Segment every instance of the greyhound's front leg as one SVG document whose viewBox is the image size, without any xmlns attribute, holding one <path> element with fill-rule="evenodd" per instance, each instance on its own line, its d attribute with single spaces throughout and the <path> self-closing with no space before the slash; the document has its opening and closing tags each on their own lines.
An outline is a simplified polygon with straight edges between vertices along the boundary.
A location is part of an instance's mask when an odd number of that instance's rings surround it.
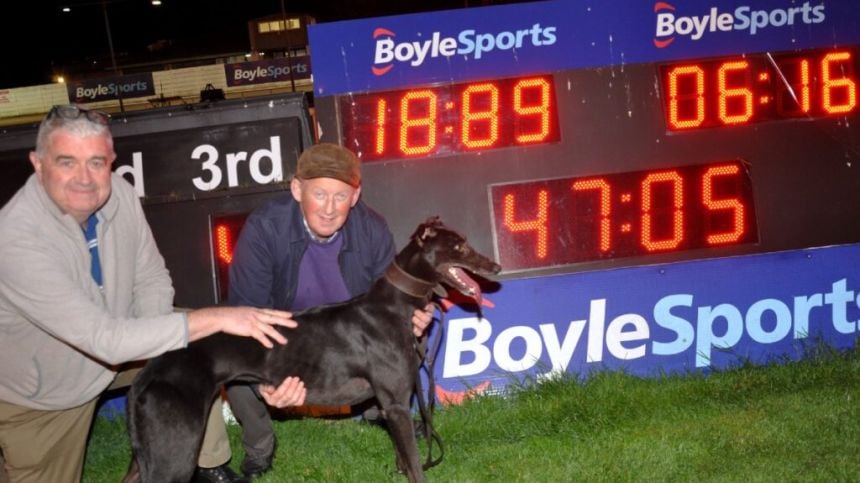
<svg viewBox="0 0 860 483">
<path fill-rule="evenodd" d="M 421 465 L 410 412 L 408 404 L 395 404 L 387 406 L 383 405 L 384 415 L 395 450 L 398 469 L 406 472 L 410 483 L 424 483 L 425 479 Z"/>
</svg>

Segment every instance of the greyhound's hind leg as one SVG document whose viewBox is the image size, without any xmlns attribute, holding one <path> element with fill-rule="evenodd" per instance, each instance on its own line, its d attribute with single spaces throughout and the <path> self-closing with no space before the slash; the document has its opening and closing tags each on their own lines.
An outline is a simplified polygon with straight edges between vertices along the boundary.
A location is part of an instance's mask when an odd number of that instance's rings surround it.
<svg viewBox="0 0 860 483">
<path fill-rule="evenodd" d="M 141 483 L 179 482 L 186 483 L 191 480 L 197 465 L 197 460 L 212 399 L 209 395 L 197 394 L 187 388 L 179 390 L 172 385 L 151 383 L 144 392 L 136 397 L 133 413 L 134 421 L 132 438 L 135 460 L 139 466 Z"/>
</svg>

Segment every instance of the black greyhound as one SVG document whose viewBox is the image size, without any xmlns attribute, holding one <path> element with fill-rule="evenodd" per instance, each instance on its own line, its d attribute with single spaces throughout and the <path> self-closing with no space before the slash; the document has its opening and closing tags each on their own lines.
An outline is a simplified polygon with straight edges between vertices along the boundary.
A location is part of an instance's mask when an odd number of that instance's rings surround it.
<svg viewBox="0 0 860 483">
<path fill-rule="evenodd" d="M 211 404 L 222 384 L 237 380 L 277 384 L 288 376 L 299 376 L 307 388 L 306 404 L 328 406 L 355 405 L 375 397 L 381 407 L 394 445 L 398 470 L 406 473 L 410 482 L 424 482 L 410 411 L 410 400 L 418 373 L 419 360 L 414 347 L 411 320 L 415 308 L 423 308 L 443 283 L 473 298 L 480 299 L 480 288 L 462 269 L 483 274 L 497 274 L 501 267 L 469 246 L 462 236 L 445 226 L 436 218 L 431 218 L 419 227 L 385 273 L 367 293 L 342 303 L 313 308 L 293 315 L 299 326 L 294 329 L 277 328 L 289 339 L 288 345 L 265 349 L 254 339 L 221 334 L 216 334 L 190 344 L 187 348 L 166 353 L 150 361 L 137 377 L 128 393 L 129 429 L 133 452 L 132 464 L 125 481 L 160 482 L 187 482 L 192 478 Z"/>
</svg>

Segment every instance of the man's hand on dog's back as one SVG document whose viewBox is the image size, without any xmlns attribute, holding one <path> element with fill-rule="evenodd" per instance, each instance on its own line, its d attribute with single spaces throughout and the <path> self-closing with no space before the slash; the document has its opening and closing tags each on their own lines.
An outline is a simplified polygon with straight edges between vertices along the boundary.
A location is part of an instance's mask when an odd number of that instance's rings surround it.
<svg viewBox="0 0 860 483">
<path fill-rule="evenodd" d="M 189 312 L 187 317 L 189 342 L 194 341 L 218 332 L 222 332 L 234 335 L 254 338 L 267 348 L 273 348 L 272 340 L 281 344 L 286 344 L 287 339 L 272 326 L 278 325 L 294 329 L 298 324 L 293 320 L 291 312 L 265 308 L 237 307 L 208 307 Z"/>
</svg>

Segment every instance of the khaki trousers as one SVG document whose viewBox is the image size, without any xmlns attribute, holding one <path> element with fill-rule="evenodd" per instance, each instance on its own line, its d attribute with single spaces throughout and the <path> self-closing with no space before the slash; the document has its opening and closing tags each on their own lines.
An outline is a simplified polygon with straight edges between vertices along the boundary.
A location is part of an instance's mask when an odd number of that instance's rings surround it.
<svg viewBox="0 0 860 483">
<path fill-rule="evenodd" d="M 87 439 L 97 401 L 93 400 L 78 407 L 64 410 L 36 410 L 0 401 L 0 483 L 50 483 L 79 482 L 81 478 Z M 221 398 L 217 397 L 209 416 L 198 465 L 204 467 L 216 467 L 230 460 L 230 447 L 222 412 Z M 116 379 L 109 389 L 127 387 L 141 368 L 137 367 L 119 373 Z"/>
</svg>

